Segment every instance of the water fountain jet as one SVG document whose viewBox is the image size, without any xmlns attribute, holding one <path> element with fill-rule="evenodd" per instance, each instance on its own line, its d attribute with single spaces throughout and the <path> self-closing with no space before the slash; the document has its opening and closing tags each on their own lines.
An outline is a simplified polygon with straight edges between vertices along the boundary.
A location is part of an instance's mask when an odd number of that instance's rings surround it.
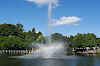
<svg viewBox="0 0 100 66">
<path fill-rule="evenodd" d="M 51 40 L 51 28 L 52 16 L 51 18 L 52 10 L 52 5 L 51 0 L 49 0 L 48 9 L 48 35 L 49 37 L 47 41 L 47 44 L 36 44 L 32 47 L 36 49 L 32 49 L 34 50 L 28 55 L 24 57 L 29 58 L 54 58 L 54 57 L 59 55 L 59 57 L 62 53 L 64 56 L 64 44 L 62 43 L 52 43 Z"/>
<path fill-rule="evenodd" d="M 52 43 L 51 42 L 51 35 L 50 37 L 51 33 L 51 24 L 52 20 L 51 16 L 52 12 L 52 7 L 51 0 L 49 0 L 48 13 L 48 37 L 49 35 L 48 40 L 48 44 Z"/>
</svg>

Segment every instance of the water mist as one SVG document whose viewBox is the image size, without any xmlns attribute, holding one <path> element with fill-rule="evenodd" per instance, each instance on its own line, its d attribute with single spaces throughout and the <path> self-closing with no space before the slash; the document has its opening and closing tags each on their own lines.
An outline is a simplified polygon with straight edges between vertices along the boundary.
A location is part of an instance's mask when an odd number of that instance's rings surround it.
<svg viewBox="0 0 100 66">
<path fill-rule="evenodd" d="M 51 24 L 52 20 L 51 16 L 52 12 L 52 7 L 51 0 L 49 0 L 48 13 L 48 37 L 49 35 L 47 42 L 48 40 L 48 44 L 51 44 Z"/>
<path fill-rule="evenodd" d="M 34 44 L 33 48 L 36 48 L 34 49 L 33 50 L 30 54 L 23 57 L 24 58 L 56 58 L 54 57 L 59 55 L 60 57 L 62 53 L 64 56 L 64 43 L 57 42 L 53 43 L 51 41 L 51 30 L 52 16 L 51 18 L 52 10 L 52 5 L 53 5 L 51 0 L 49 0 L 48 9 L 48 36 L 49 36 L 47 40 L 47 44 Z"/>
</svg>

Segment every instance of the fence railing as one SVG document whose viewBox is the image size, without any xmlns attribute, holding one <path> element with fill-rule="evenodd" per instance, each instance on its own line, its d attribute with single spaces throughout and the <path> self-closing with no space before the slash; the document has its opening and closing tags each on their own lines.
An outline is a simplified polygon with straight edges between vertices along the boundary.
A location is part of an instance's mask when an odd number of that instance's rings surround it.
<svg viewBox="0 0 100 66">
<path fill-rule="evenodd" d="M 23 54 L 27 54 L 31 52 L 33 50 L 0 50 L 0 55 L 6 55 L 4 54 L 11 55 L 17 54 L 18 55 Z"/>
</svg>

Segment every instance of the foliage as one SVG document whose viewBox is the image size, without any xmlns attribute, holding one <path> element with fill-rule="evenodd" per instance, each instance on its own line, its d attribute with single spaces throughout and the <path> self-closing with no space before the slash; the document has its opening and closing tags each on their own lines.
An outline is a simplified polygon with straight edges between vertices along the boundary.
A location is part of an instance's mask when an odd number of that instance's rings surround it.
<svg viewBox="0 0 100 66">
<path fill-rule="evenodd" d="M 23 25 L 18 23 L 18 24 L 15 25 L 20 29 L 23 29 Z"/>
<path fill-rule="evenodd" d="M 34 38 L 36 41 L 41 34 L 42 36 L 42 33 L 40 32 L 36 33 L 35 32 Z"/>
<path fill-rule="evenodd" d="M 98 39 L 97 40 L 97 46 L 100 46 L 100 38 Z"/>
<path fill-rule="evenodd" d="M 32 39 L 36 41 L 39 36 L 43 34 L 40 32 L 36 33 L 35 28 L 33 28 L 31 32 L 30 29 L 28 32 L 24 32 L 24 37 L 27 39 Z"/>
<path fill-rule="evenodd" d="M 34 41 L 31 39 L 24 39 L 17 37 L 9 37 L 3 36 L 5 37 L 0 36 L 0 49 L 7 50 L 7 49 L 12 50 L 25 49 L 27 48 L 25 47 L 29 47 L 29 45 Z"/>
<path fill-rule="evenodd" d="M 42 41 L 41 37 L 38 37 L 43 34 L 41 32 L 36 33 L 35 28 L 33 28 L 31 32 L 30 30 L 27 32 L 23 32 L 24 28 L 23 30 L 23 25 L 18 23 L 18 24 L 15 25 L 11 24 L 0 24 L 0 49 L 4 49 L 3 50 L 7 49 L 11 50 L 20 49 L 29 49 L 32 42 L 35 42 L 37 39 L 38 43 L 40 41 Z"/>
<path fill-rule="evenodd" d="M 23 44 L 22 46 L 23 42 L 22 44 L 23 40 L 21 38 L 15 37 L 0 37 L 0 45 L 1 49 L 11 49 L 22 48 Z"/>
<path fill-rule="evenodd" d="M 42 33 L 43 32 L 38 32 L 37 34 L 35 28 L 32 28 L 32 30 L 30 30 L 27 32 L 23 32 L 24 28 L 23 30 L 23 25 L 18 23 L 18 24 L 15 25 L 11 24 L 0 24 L 0 49 L 4 49 L 3 50 L 7 49 L 11 50 L 9 49 L 13 50 L 18 49 L 29 49 L 32 42 L 41 43 L 46 43 L 46 39 L 49 37 L 44 37 Z M 77 35 L 68 37 L 66 36 L 61 35 L 63 34 L 56 33 L 54 34 L 52 34 L 51 37 L 52 42 L 62 42 L 66 44 L 65 48 L 68 44 L 68 46 L 77 48 L 78 47 L 94 46 L 100 46 L 100 40 L 96 40 L 96 35 L 95 35 L 92 33 L 82 34 L 78 33 Z"/>
<path fill-rule="evenodd" d="M 12 24 L 0 24 L 0 36 L 7 36 L 11 35 L 16 36 L 23 38 L 23 33 L 22 35 L 23 30 L 20 28 L 19 28 L 16 26 Z"/>
<path fill-rule="evenodd" d="M 52 34 L 51 37 L 52 41 L 63 42 L 67 42 L 68 41 L 68 37 L 66 36 L 61 35 L 63 34 L 56 33 L 54 34 Z"/>
<path fill-rule="evenodd" d="M 36 42 L 39 43 L 44 43 L 45 41 L 45 37 L 42 35 L 41 35 L 37 38 Z"/>
<path fill-rule="evenodd" d="M 81 47 L 92 46 L 96 46 L 97 44 L 96 39 L 96 35 L 92 34 L 94 33 L 81 34 L 79 33 L 75 36 L 71 37 L 71 42 L 73 47 Z"/>
<path fill-rule="evenodd" d="M 33 37 L 32 32 L 29 30 L 28 32 L 24 32 L 24 35 L 25 39 L 32 39 Z"/>
</svg>

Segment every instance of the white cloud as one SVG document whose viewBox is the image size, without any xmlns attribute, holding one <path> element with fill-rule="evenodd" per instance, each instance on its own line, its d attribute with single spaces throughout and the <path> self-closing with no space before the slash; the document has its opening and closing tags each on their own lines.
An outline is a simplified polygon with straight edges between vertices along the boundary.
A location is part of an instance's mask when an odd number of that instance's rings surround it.
<svg viewBox="0 0 100 66">
<path fill-rule="evenodd" d="M 49 4 L 49 0 L 26 0 L 26 1 L 34 3 L 40 7 L 44 5 L 45 5 Z M 53 5 L 54 6 L 58 6 L 58 0 L 51 0 L 51 1 Z"/>
<path fill-rule="evenodd" d="M 74 16 L 70 17 L 66 17 L 64 16 L 58 19 L 59 20 L 56 19 L 52 19 L 50 26 L 55 26 L 67 24 L 66 25 L 72 24 L 76 26 L 80 25 L 75 23 L 81 20 L 81 18 Z M 41 7 L 41 6 L 49 4 L 49 0 L 26 0 L 26 1 L 34 3 L 37 5 L 39 6 L 37 7 Z M 60 0 L 51 0 L 52 6 L 54 7 L 58 6 L 58 1 Z"/>
<path fill-rule="evenodd" d="M 77 22 L 83 19 L 80 18 L 75 16 L 70 17 L 66 17 L 64 16 L 60 18 L 61 19 L 55 20 L 53 18 L 51 25 L 51 26 L 55 26 L 62 25 L 67 24 L 65 25 L 73 24 L 76 26 L 80 25 L 79 24 L 75 24 Z"/>
</svg>

